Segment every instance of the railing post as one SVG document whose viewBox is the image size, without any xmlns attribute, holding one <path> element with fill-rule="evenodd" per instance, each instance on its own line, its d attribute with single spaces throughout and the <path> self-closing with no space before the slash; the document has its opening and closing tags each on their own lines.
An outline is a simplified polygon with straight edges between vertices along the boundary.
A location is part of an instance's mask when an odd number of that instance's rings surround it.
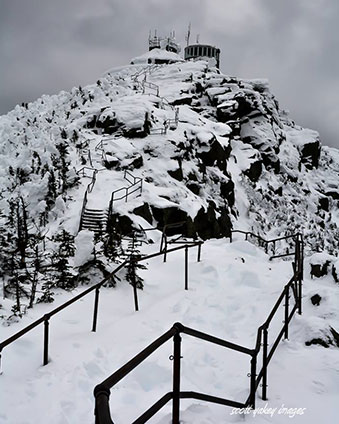
<svg viewBox="0 0 339 424">
<path fill-rule="evenodd" d="M 229 235 L 230 241 L 231 244 L 233 240 L 233 234 L 231 229 L 230 233 L 230 237 Z"/>
<path fill-rule="evenodd" d="M 254 352 L 256 353 L 252 356 L 251 363 L 250 382 L 250 401 L 249 406 L 253 409 L 255 409 L 255 402 L 256 382 L 256 374 L 257 356 L 257 352 Z"/>
<path fill-rule="evenodd" d="M 267 255 L 268 251 L 268 243 L 266 240 L 265 245 L 265 252 Z"/>
<path fill-rule="evenodd" d="M 136 263 L 133 256 L 131 256 L 131 260 L 132 272 L 132 282 L 134 297 L 135 311 L 139 311 L 138 300 L 137 290 L 136 277 Z"/>
<path fill-rule="evenodd" d="M 285 307 L 284 330 L 284 338 L 287 339 L 288 339 L 288 335 L 289 313 L 289 285 L 286 285 L 285 288 Z"/>
<path fill-rule="evenodd" d="M 298 283 L 299 287 L 298 294 L 298 312 L 300 316 L 302 313 L 302 290 L 303 270 L 303 240 L 298 240 Z"/>
<path fill-rule="evenodd" d="M 49 318 L 50 318 L 48 314 L 47 313 L 44 317 L 44 343 L 43 360 L 43 364 L 44 366 L 48 364 L 48 352 L 49 334 Z"/>
<path fill-rule="evenodd" d="M 164 255 L 163 262 L 166 262 L 167 258 L 167 237 L 165 234 L 164 241 Z"/>
<path fill-rule="evenodd" d="M 99 295 L 100 288 L 98 287 L 96 287 L 95 293 L 94 308 L 93 317 L 92 332 L 96 332 L 97 320 L 98 309 Z"/>
<path fill-rule="evenodd" d="M 267 370 L 268 362 L 267 364 L 268 348 L 268 328 L 266 325 L 263 330 L 263 366 L 262 364 L 263 370 L 262 391 L 262 400 L 267 400 Z"/>
<path fill-rule="evenodd" d="M 199 242 L 198 249 L 197 263 L 198 262 L 202 261 L 201 260 L 201 244 L 203 243 Z"/>
<path fill-rule="evenodd" d="M 188 290 L 188 247 L 186 244 L 185 249 L 185 290 Z"/>
<path fill-rule="evenodd" d="M 173 389 L 172 412 L 172 424 L 179 424 L 180 422 L 180 372 L 181 350 L 181 337 L 179 333 L 176 333 L 173 338 L 174 343 L 173 366 Z"/>
</svg>

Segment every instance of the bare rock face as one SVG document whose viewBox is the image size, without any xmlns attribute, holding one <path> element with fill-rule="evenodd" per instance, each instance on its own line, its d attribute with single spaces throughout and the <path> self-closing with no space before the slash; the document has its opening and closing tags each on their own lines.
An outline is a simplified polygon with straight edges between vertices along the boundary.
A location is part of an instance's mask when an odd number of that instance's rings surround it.
<svg viewBox="0 0 339 424">
<path fill-rule="evenodd" d="M 262 171 L 263 165 L 261 160 L 256 160 L 250 164 L 250 167 L 244 172 L 247 177 L 253 182 L 254 182 L 258 181 L 261 175 Z"/>
<path fill-rule="evenodd" d="M 305 342 L 306 346 L 314 345 L 318 345 L 327 348 L 331 346 L 339 347 L 339 334 L 333 327 L 329 326 L 323 333 L 321 337 L 317 337 Z"/>
<path fill-rule="evenodd" d="M 169 228 L 167 234 L 169 235 L 182 234 L 188 237 L 198 238 L 198 237 L 204 240 L 211 238 L 229 237 L 232 226 L 227 210 L 223 209 L 217 209 L 214 202 L 210 202 L 207 210 L 202 207 L 198 212 L 193 220 L 186 212 L 176 207 L 172 207 L 160 208 L 151 206 L 153 217 L 157 221 L 159 230 L 161 229 L 166 225 L 182 222 L 182 225 L 177 227 Z"/>
<path fill-rule="evenodd" d="M 152 224 L 152 214 L 148 203 L 142 203 L 144 204 L 138 207 L 133 210 L 133 214 L 140 216 L 146 220 L 149 224 Z"/>
<path fill-rule="evenodd" d="M 323 253 L 317 253 L 313 254 L 310 258 L 311 274 L 312 277 L 320 278 L 327 275 L 330 271 L 336 270 L 336 264 L 338 263 L 335 257 L 330 255 L 325 252 L 321 252 Z M 336 273 L 335 271 L 333 272 Z"/>
<path fill-rule="evenodd" d="M 325 276 L 328 274 L 328 270 L 330 263 L 329 261 L 324 262 L 326 263 L 320 264 L 311 264 L 311 276 L 314 276 L 318 278 Z"/>
<path fill-rule="evenodd" d="M 219 143 L 215 137 L 214 137 L 211 143 L 208 151 L 204 151 L 197 154 L 197 155 L 202 161 L 205 166 L 217 166 L 221 171 L 226 172 L 227 166 L 227 161 L 229 157 L 231 148 L 226 149 Z"/>
<path fill-rule="evenodd" d="M 300 149 L 300 153 L 301 157 L 300 160 L 306 167 L 310 169 L 314 168 L 318 168 L 321 150 L 320 140 L 317 140 L 309 143 L 305 143 Z"/>
</svg>

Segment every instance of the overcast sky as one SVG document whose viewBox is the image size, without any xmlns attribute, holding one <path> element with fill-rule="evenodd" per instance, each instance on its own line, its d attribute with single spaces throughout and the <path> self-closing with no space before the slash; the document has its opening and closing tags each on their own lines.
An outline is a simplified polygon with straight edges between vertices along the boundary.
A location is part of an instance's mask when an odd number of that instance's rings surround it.
<svg viewBox="0 0 339 424">
<path fill-rule="evenodd" d="M 339 29 L 339 0 L 0 0 L 0 114 L 6 113 L 18 103 L 31 101 L 45 94 L 51 94 L 77 86 L 95 82 L 104 71 L 112 67 L 129 63 L 130 59 L 143 53 L 148 49 L 148 34 L 150 29 L 158 29 L 158 34 L 167 35 L 170 30 L 176 30 L 177 39 L 184 47 L 188 22 L 192 23 L 192 42 L 200 33 L 200 41 L 216 45 L 221 48 L 221 70 L 225 74 L 249 78 L 265 77 L 270 80 L 271 89 L 283 108 L 290 110 L 292 118 L 299 124 L 318 130 L 324 144 L 339 147 Z"/>
</svg>

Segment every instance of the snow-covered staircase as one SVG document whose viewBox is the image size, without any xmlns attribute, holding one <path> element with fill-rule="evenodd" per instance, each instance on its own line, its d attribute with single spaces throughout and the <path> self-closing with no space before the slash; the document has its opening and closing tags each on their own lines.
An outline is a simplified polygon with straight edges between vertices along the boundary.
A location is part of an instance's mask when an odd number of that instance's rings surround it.
<svg viewBox="0 0 339 424">
<path fill-rule="evenodd" d="M 82 215 L 81 221 L 80 230 L 87 229 L 97 233 L 106 229 L 107 223 L 107 219 L 108 215 L 107 210 L 93 209 L 85 208 Z"/>
</svg>

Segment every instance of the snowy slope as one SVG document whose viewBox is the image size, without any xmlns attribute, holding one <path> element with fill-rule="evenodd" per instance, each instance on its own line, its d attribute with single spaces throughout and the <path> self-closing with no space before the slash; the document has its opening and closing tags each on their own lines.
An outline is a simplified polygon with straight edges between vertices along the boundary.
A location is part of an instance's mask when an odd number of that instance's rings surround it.
<svg viewBox="0 0 339 424">
<path fill-rule="evenodd" d="M 249 347 L 253 346 L 257 328 L 264 320 L 291 274 L 291 262 L 271 263 L 262 251 L 244 242 L 228 243 L 226 239 L 232 227 L 251 230 L 269 237 L 299 231 L 304 234 L 307 255 L 316 251 L 326 251 L 336 265 L 339 247 L 339 196 L 338 187 L 339 151 L 322 145 L 317 132 L 297 126 L 279 106 L 265 80 L 246 80 L 224 75 L 203 61 L 149 67 L 130 65 L 110 70 L 93 85 L 41 98 L 27 105 L 19 106 L 0 119 L 0 241 L 1 245 L 0 268 L 6 297 L 2 302 L 0 314 L 7 325 L 0 328 L 2 340 L 84 289 L 74 277 L 84 265 L 93 266 L 90 284 L 117 265 L 105 248 L 106 238 L 85 229 L 79 232 L 80 220 L 84 206 L 111 215 L 111 220 L 124 235 L 137 228 L 162 227 L 176 221 L 186 221 L 185 227 L 177 230 L 206 241 L 201 264 L 192 263 L 190 267 L 190 291 L 183 292 L 183 252 L 171 255 L 168 264 L 162 264 L 160 259 L 151 260 L 147 271 L 139 271 L 145 280 L 138 315 L 133 312 L 131 288 L 123 277 L 115 289 L 102 289 L 98 334 L 89 334 L 93 299 L 87 297 L 51 320 L 51 363 L 41 368 L 41 328 L 37 329 L 7 348 L 3 354 L 3 374 L 0 378 L 1 394 L 0 422 L 10 423 L 53 422 L 86 422 L 92 419 L 93 387 L 171 326 L 175 321 Z M 338 331 L 338 288 L 331 275 L 310 281 L 307 267 L 304 297 L 304 316 L 294 318 L 289 341 L 282 344 L 269 369 L 269 406 L 305 407 L 307 413 L 297 418 L 301 422 L 331 422 L 339 386 L 337 350 L 333 347 L 305 346 L 305 342 L 330 337 L 330 326 Z M 185 388 L 243 400 L 248 394 L 248 364 L 218 349 L 210 350 L 203 344 L 185 339 L 183 357 L 193 358 L 182 368 Z M 131 420 L 169 389 L 171 382 L 169 356 L 173 347 L 169 345 L 113 390 L 111 408 L 118 422 Z M 241 418 L 229 415 L 232 410 L 185 401 L 183 419 L 188 423 L 238 422 Z M 55 258 L 63 255 L 73 283 L 71 292 L 64 291 L 55 284 Z M 111 212 L 109 206 L 113 191 L 124 193 L 132 183 L 126 179 L 125 170 L 142 180 L 143 190 L 115 202 Z M 36 299 L 52 288 L 55 300 L 53 305 L 40 303 L 27 310 L 28 300 L 33 290 L 33 276 L 38 262 Z M 74 247 L 60 243 L 61 230 L 74 242 Z M 169 422 L 167 409 L 152 422 Z M 313 305 L 309 298 L 317 293 L 323 298 L 319 306 Z M 148 232 L 149 241 L 159 241 L 159 232 Z M 290 418 L 276 413 L 273 422 L 284 422 Z M 22 298 L 20 308 L 15 303 L 16 286 Z M 154 243 L 143 247 L 145 252 L 154 252 Z M 267 422 L 267 416 L 256 416 L 256 422 Z M 28 236 L 22 238 L 25 219 Z M 100 272 L 94 265 L 94 257 L 101 265 Z M 40 261 L 33 260 L 36 252 Z"/>
<path fill-rule="evenodd" d="M 189 291 L 184 292 L 183 269 L 183 251 L 170 254 L 165 265 L 160 257 L 148 261 L 148 270 L 144 270 L 145 288 L 139 295 L 140 312 L 133 312 L 132 286 L 122 282 L 114 289 L 102 289 L 97 333 L 89 333 L 93 303 L 92 295 L 51 319 L 50 364 L 41 368 L 42 344 L 42 329 L 38 328 L 4 350 L 3 355 L 3 374 L 0 378 L 2 397 L 1 422 L 12 423 L 79 423 L 93 420 L 93 387 L 178 321 L 189 326 L 250 348 L 254 346 L 257 328 L 264 320 L 291 274 L 291 262 L 269 262 L 267 256 L 261 250 L 246 242 L 237 241 L 230 245 L 228 241 L 221 239 L 206 242 L 203 247 L 201 264 L 196 262 L 196 252 L 190 250 Z M 306 347 L 304 343 L 316 334 L 316 322 L 324 321 L 324 311 L 332 316 L 338 296 L 338 288 L 325 278 L 320 284 L 307 279 L 304 286 L 304 315 L 294 317 L 290 330 L 290 340 L 282 342 L 269 367 L 269 407 L 306 408 L 304 415 L 298 417 L 298 423 L 317 423 L 321 415 L 324 422 L 332 422 L 339 386 L 337 371 L 339 364 L 336 348 Z M 201 391 L 242 401 L 247 398 L 249 383 L 249 362 L 247 357 L 183 335 L 182 389 Z M 118 422 L 129 422 L 134 419 L 171 387 L 171 361 L 167 360 L 172 351 L 172 342 L 165 345 L 112 390 L 111 403 L 112 418 Z M 220 407 L 192 401 L 182 401 L 182 422 L 193 423 L 238 422 L 231 414 L 232 408 Z M 2 336 L 8 336 L 49 309 L 42 305 L 30 311 L 21 322 L 1 330 Z M 316 291 L 324 297 L 323 305 L 314 307 L 308 298 Z M 169 406 L 156 416 L 152 422 L 169 422 Z M 272 324 L 271 337 L 281 328 L 279 316 Z M 273 422 L 287 422 L 289 418 L 276 414 Z M 56 301 L 61 303 L 72 296 L 60 293 Z M 257 416 L 255 422 L 266 422 L 267 418 Z M 258 409 L 266 403 L 258 399 Z M 333 325 L 339 326 L 338 315 Z M 155 251 L 149 246 L 146 251 Z"/>
</svg>

